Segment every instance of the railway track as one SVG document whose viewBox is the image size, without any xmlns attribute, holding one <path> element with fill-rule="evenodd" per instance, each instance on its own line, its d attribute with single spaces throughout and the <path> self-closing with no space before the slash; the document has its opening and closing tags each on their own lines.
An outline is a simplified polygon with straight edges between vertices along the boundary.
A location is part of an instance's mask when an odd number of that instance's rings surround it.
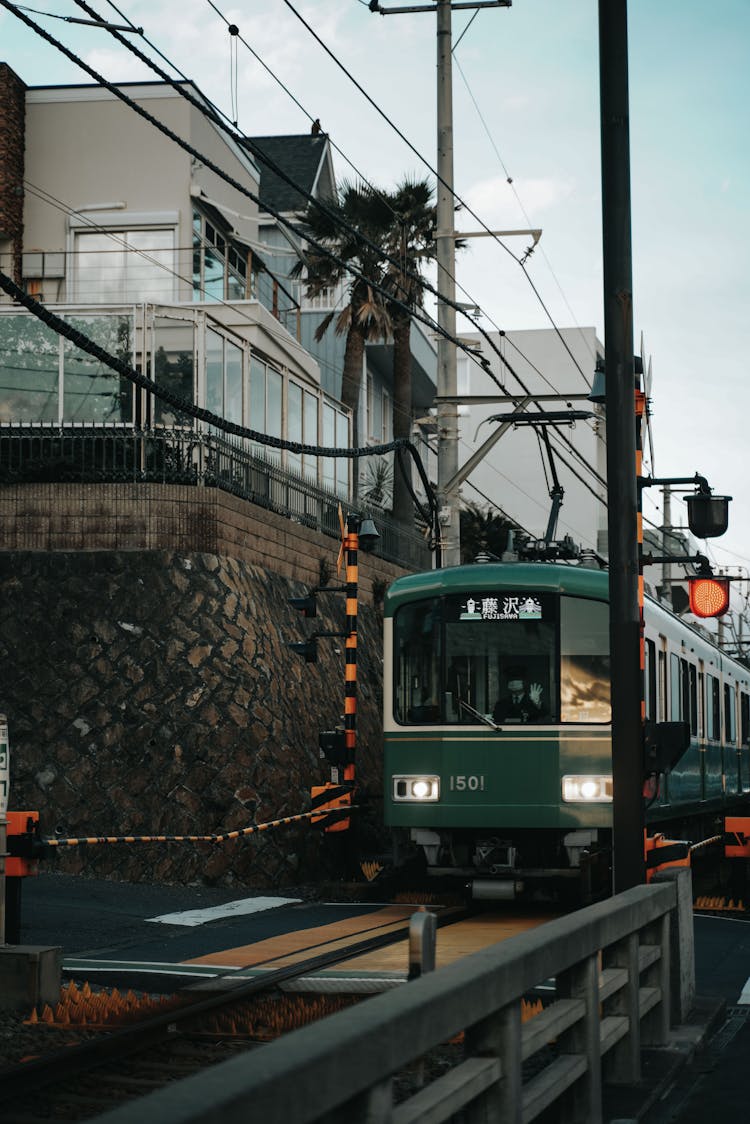
<svg viewBox="0 0 750 1124">
<path fill-rule="evenodd" d="M 87 1120 L 123 1101 L 136 1099 L 168 1083 L 218 1063 L 240 1051 L 262 1048 L 263 1042 L 360 1000 L 361 996 L 290 995 L 280 988 L 301 978 L 407 939 L 409 928 L 408 919 L 362 939 L 353 938 L 321 952 L 273 968 L 273 961 L 253 966 L 256 976 L 240 980 L 244 968 L 234 969 L 183 989 L 174 1006 L 113 1032 L 105 1032 L 77 1045 L 70 1045 L 0 1072 L 0 1100 L 3 1124 L 23 1124 L 75 1122 Z M 438 925 L 454 924 L 465 916 L 463 908 L 446 909 L 438 916 Z"/>
</svg>

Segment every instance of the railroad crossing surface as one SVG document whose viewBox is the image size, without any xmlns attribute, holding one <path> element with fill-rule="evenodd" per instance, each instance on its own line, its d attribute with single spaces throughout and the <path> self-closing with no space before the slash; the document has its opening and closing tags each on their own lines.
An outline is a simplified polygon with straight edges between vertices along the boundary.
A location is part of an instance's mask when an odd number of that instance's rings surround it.
<svg viewBox="0 0 750 1124">
<path fill-rule="evenodd" d="M 61 946 L 64 973 L 75 978 L 152 990 L 172 990 L 195 980 L 247 968 L 247 973 L 283 967 L 320 952 L 332 952 L 355 939 L 361 941 L 403 928 L 419 905 L 407 902 L 402 904 L 310 901 L 293 896 L 259 894 L 202 887 L 154 886 L 86 879 L 50 873 L 25 881 L 22 909 L 21 944 Z M 550 912 L 512 910 L 497 916 L 480 916 L 439 931 L 436 958 L 437 967 L 542 923 L 551 916 Z M 362 990 L 376 990 L 405 980 L 409 969 L 408 941 L 404 939 L 392 945 L 364 953 L 320 974 L 329 987 L 336 977 L 355 991 L 354 979 L 362 980 Z"/>
</svg>

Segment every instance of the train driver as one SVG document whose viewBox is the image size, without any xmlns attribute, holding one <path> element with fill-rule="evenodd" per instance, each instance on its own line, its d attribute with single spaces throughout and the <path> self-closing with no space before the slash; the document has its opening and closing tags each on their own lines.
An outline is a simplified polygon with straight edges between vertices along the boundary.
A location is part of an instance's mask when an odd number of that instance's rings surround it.
<svg viewBox="0 0 750 1124">
<path fill-rule="evenodd" d="M 525 723 L 538 721 L 542 711 L 541 701 L 542 687 L 539 683 L 529 684 L 526 669 L 520 666 L 507 668 L 506 672 L 507 690 L 498 700 L 493 711 L 493 721 L 499 725 L 505 722 L 516 722 Z"/>
</svg>

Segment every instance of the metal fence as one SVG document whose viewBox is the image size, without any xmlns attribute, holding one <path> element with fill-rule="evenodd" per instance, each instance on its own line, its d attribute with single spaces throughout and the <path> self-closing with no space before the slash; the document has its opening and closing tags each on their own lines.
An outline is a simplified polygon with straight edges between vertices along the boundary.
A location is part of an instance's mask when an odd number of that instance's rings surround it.
<svg viewBox="0 0 750 1124">
<path fill-rule="evenodd" d="M 236 1058 L 96 1118 L 91 1124 L 130 1124 L 137 1120 L 158 1120 L 163 1124 L 242 1124 L 251 1119 L 270 1124 L 355 1124 L 409 1124 L 459 1119 L 465 1124 L 529 1124 L 555 1105 L 569 1124 L 602 1124 L 604 1083 L 637 1084 L 641 1078 L 641 1046 L 666 1046 L 673 1017 L 684 1018 L 670 984 L 686 976 L 693 967 L 689 956 L 680 964 L 682 944 L 692 941 L 690 873 L 669 883 L 639 887 L 495 945 Z M 393 1078 L 401 1069 L 464 1032 L 464 1058 L 399 1104 L 394 1104 Z M 521 998 L 544 982 L 554 987 L 542 1011 L 522 1025 Z M 686 930 L 680 937 L 681 898 L 688 902 Z"/>
<path fill-rule="evenodd" d="M 168 428 L 148 430 L 127 426 L 95 427 L 26 427 L 2 425 L 0 429 L 0 483 L 65 482 L 88 483 L 161 483 L 216 487 L 336 539 L 341 535 L 338 513 L 339 502 L 346 506 L 348 501 L 287 469 L 242 441 L 234 441 L 213 433 Z M 358 502 L 358 513 L 374 518 L 380 537 L 375 553 L 385 559 L 409 569 L 428 569 L 432 566 L 430 550 L 424 536 L 397 525 L 379 510 Z"/>
</svg>

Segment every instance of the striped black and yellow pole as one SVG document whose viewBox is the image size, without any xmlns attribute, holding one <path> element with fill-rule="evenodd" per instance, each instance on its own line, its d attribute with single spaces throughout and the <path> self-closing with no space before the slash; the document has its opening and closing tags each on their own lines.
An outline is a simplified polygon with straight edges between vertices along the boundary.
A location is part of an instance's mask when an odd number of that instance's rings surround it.
<svg viewBox="0 0 750 1124">
<path fill-rule="evenodd" d="M 345 746 L 346 752 L 343 781 L 354 786 L 355 778 L 357 690 L 357 624 L 358 602 L 358 558 L 360 521 L 358 515 L 347 515 L 345 539 L 343 543 L 346 563 L 345 590 L 346 599 L 345 682 Z"/>
</svg>

